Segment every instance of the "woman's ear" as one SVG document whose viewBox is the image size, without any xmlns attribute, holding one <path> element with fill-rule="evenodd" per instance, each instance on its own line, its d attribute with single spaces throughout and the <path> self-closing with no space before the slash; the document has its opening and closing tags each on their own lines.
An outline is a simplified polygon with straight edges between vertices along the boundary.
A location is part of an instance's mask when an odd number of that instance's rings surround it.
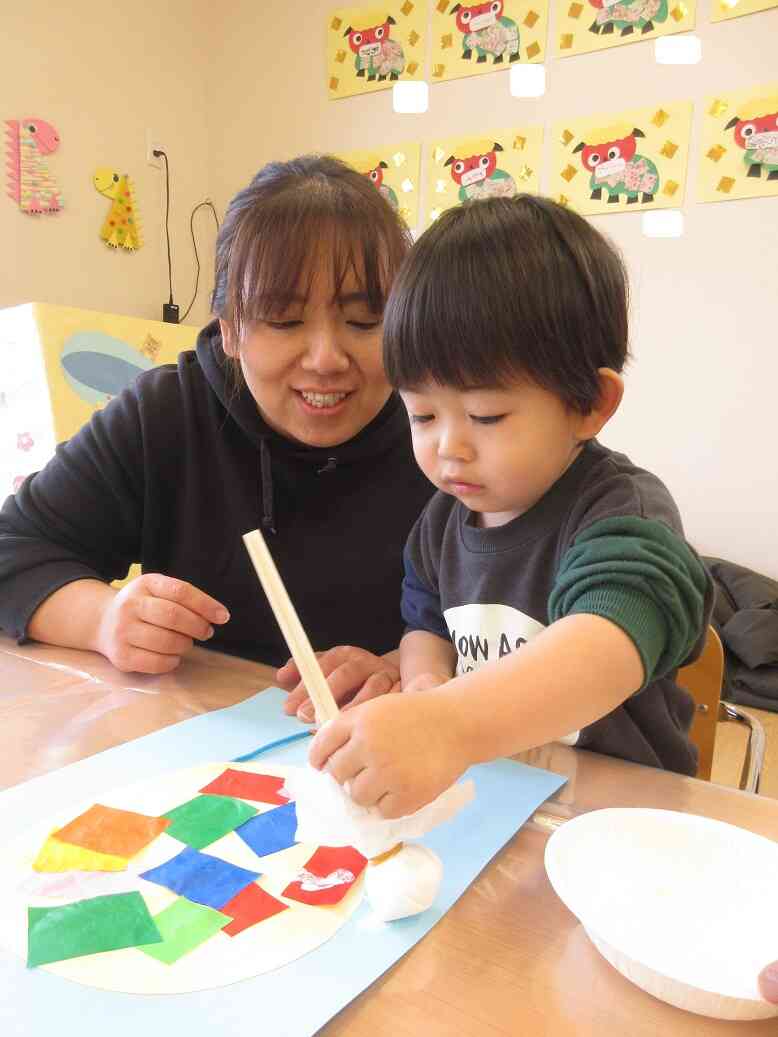
<svg viewBox="0 0 778 1037">
<path fill-rule="evenodd" d="M 598 435 L 601 430 L 616 411 L 620 405 L 624 390 L 624 384 L 622 376 L 613 369 L 602 367 L 597 371 L 599 388 L 598 398 L 589 414 L 582 416 L 579 428 L 579 436 L 581 440 L 590 439 Z"/>
<path fill-rule="evenodd" d="M 219 322 L 221 334 L 223 350 L 226 356 L 237 359 L 239 355 L 239 349 L 234 327 L 231 321 L 219 317 Z"/>
</svg>

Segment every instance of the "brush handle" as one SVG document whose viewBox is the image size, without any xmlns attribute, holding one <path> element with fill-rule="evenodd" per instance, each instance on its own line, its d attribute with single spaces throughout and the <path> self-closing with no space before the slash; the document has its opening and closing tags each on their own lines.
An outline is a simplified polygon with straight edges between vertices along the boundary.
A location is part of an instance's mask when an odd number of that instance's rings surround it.
<svg viewBox="0 0 778 1037">
<path fill-rule="evenodd" d="M 321 725 L 337 716 L 339 709 L 288 594 L 260 530 L 254 530 L 244 535 L 243 540 L 253 565 L 315 709 L 317 723 Z"/>
</svg>

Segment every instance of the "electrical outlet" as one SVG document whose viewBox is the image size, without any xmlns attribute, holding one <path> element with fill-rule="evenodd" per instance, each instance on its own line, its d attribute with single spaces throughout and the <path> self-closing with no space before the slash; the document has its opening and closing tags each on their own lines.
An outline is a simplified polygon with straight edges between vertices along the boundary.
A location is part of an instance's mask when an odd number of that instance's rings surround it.
<svg viewBox="0 0 778 1037">
<path fill-rule="evenodd" d="M 153 154 L 154 150 L 165 150 L 164 146 L 156 137 L 152 130 L 147 129 L 146 134 L 146 160 L 149 165 L 158 169 L 162 169 L 162 158 Z"/>
</svg>

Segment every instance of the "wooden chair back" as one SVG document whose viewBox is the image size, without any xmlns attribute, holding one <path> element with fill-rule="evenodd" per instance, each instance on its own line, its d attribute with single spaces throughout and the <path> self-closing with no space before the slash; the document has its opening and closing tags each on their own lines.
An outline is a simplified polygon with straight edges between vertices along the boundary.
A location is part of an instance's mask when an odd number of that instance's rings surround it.
<svg viewBox="0 0 778 1037">
<path fill-rule="evenodd" d="M 710 781 L 724 672 L 724 656 L 721 640 L 712 625 L 708 632 L 703 652 L 695 662 L 679 669 L 675 681 L 690 693 L 694 699 L 696 709 L 690 732 L 691 739 L 699 751 L 698 778 Z"/>
</svg>

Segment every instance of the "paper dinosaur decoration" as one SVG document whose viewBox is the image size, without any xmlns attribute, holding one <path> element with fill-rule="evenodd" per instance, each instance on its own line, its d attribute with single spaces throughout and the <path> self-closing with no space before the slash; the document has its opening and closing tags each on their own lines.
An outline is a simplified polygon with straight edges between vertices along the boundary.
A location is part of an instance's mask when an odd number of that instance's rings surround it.
<svg viewBox="0 0 778 1037">
<path fill-rule="evenodd" d="M 57 150 L 60 140 L 55 128 L 44 120 L 30 117 L 19 120 L 6 120 L 8 196 L 18 204 L 21 211 L 31 214 L 50 214 L 59 212 L 63 206 L 60 190 L 42 157 Z"/>
<path fill-rule="evenodd" d="M 140 222 L 135 201 L 132 181 L 127 174 L 121 174 L 107 167 L 101 167 L 96 170 L 93 179 L 94 184 L 98 192 L 113 201 L 100 233 L 101 238 L 109 247 L 136 250 L 142 246 Z"/>
</svg>

